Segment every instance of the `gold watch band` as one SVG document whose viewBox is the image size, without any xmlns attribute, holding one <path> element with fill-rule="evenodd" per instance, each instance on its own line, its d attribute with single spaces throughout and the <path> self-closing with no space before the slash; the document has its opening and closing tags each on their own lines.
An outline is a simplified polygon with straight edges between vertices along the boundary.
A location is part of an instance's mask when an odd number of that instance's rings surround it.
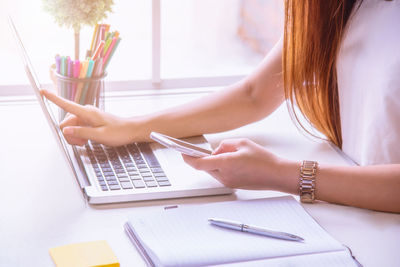
<svg viewBox="0 0 400 267">
<path fill-rule="evenodd" d="M 318 164 L 316 161 L 310 161 L 304 160 L 300 168 L 300 198 L 301 202 L 306 203 L 313 203 L 315 198 L 315 183 L 316 175 Z"/>
</svg>

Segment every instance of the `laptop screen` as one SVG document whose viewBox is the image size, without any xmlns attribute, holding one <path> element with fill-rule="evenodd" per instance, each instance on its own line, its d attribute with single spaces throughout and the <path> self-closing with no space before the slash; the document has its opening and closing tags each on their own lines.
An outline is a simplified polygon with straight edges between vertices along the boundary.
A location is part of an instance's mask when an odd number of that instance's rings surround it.
<svg viewBox="0 0 400 267">
<path fill-rule="evenodd" d="M 40 95 L 40 90 L 41 86 L 39 81 L 35 73 L 32 65 L 17 30 L 13 21 L 11 17 L 8 18 L 11 30 L 13 33 L 21 57 L 28 77 L 37 99 L 46 118 L 57 140 L 65 157 L 69 164 L 76 177 L 77 177 L 70 155 L 68 152 L 68 146 L 69 146 L 64 138 L 62 133 L 59 127 L 58 123 L 50 105 L 49 101 Z"/>
</svg>

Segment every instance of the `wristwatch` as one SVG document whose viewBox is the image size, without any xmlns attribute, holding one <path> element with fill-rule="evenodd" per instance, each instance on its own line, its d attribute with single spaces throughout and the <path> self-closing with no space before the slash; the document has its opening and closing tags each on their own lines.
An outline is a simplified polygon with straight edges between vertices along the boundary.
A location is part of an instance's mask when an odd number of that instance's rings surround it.
<svg viewBox="0 0 400 267">
<path fill-rule="evenodd" d="M 318 164 L 316 161 L 312 161 L 304 160 L 300 168 L 300 186 L 299 190 L 300 198 L 301 202 L 306 203 L 313 203 L 315 198 L 315 185 L 316 175 Z"/>
</svg>

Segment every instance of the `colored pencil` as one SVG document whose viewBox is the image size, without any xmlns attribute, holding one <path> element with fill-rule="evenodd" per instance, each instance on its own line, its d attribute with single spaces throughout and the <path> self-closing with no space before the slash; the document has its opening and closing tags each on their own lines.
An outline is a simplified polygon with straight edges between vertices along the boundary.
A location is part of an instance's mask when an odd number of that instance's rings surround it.
<svg viewBox="0 0 400 267">
<path fill-rule="evenodd" d="M 73 76 L 73 66 L 72 68 L 73 62 L 70 57 L 67 57 L 67 76 L 70 78 L 74 77 Z M 72 92 L 72 82 L 69 80 L 68 79 L 67 86 L 67 90 L 66 95 L 68 100 L 71 100 Z"/>
<path fill-rule="evenodd" d="M 79 79 L 80 69 L 81 65 L 79 60 L 75 60 L 74 63 L 73 74 L 73 78 L 77 79 L 78 77 Z M 75 96 L 78 84 L 78 82 L 74 82 L 73 88 L 71 96 L 71 100 L 75 100 Z"/>
<path fill-rule="evenodd" d="M 80 99 L 80 104 L 85 104 L 85 101 L 87 93 L 88 88 L 91 82 L 90 83 L 90 79 L 89 81 L 85 82 Z M 94 62 L 93 60 L 89 60 L 86 75 L 85 77 L 87 78 L 91 78 L 93 72 Z"/>
<path fill-rule="evenodd" d="M 92 39 L 90 47 L 90 51 L 93 51 L 95 48 L 98 31 L 99 27 L 99 24 L 96 24 L 95 29 L 93 33 Z"/>
<path fill-rule="evenodd" d="M 105 42 L 103 51 L 101 56 L 104 57 L 105 57 L 106 54 L 113 40 L 112 38 L 108 38 Z"/>
<path fill-rule="evenodd" d="M 102 40 L 97 47 L 97 48 L 91 59 L 94 60 L 95 60 L 102 54 L 105 43 L 103 40 Z"/>
<path fill-rule="evenodd" d="M 104 65 L 107 62 L 108 58 L 109 57 L 111 52 L 115 45 L 117 38 L 114 37 L 112 40 L 112 41 L 104 56 L 103 63 Z"/>
<path fill-rule="evenodd" d="M 84 86 L 84 82 L 83 81 L 78 83 L 77 90 L 75 96 L 75 101 L 76 103 L 80 103 L 81 96 L 83 87 Z M 88 65 L 88 61 L 86 60 L 82 62 L 81 65 L 79 77 L 81 79 L 85 78 L 87 71 Z"/>
<path fill-rule="evenodd" d="M 106 59 L 105 63 L 103 67 L 103 72 L 106 69 L 111 60 L 111 59 L 113 56 L 121 40 L 121 38 L 118 38 L 115 43 L 107 59 Z"/>
</svg>

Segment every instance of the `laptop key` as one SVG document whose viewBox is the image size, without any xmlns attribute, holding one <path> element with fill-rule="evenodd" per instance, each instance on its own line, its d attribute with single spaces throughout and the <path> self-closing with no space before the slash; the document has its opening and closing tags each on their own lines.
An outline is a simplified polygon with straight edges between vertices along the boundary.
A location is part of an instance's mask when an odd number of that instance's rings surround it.
<svg viewBox="0 0 400 267">
<path fill-rule="evenodd" d="M 125 173 L 117 173 L 117 177 L 121 178 L 123 177 L 127 177 L 129 176 Z"/>
<path fill-rule="evenodd" d="M 119 185 L 111 185 L 109 186 L 111 190 L 120 190 L 121 189 Z"/>
<path fill-rule="evenodd" d="M 118 185 L 118 182 L 115 180 L 110 180 L 112 181 L 107 181 L 108 185 Z"/>
<path fill-rule="evenodd" d="M 132 180 L 132 182 L 135 188 L 145 188 L 145 183 L 141 180 Z"/>
<path fill-rule="evenodd" d="M 151 171 L 154 173 L 163 173 L 163 170 L 162 169 L 157 167 L 153 167 L 152 169 L 151 167 Z"/>
<path fill-rule="evenodd" d="M 129 182 L 121 182 L 121 187 L 124 189 L 132 189 L 133 187 L 131 183 Z"/>
<path fill-rule="evenodd" d="M 102 186 L 101 187 L 102 191 L 108 191 L 108 187 L 104 185 Z"/>
<path fill-rule="evenodd" d="M 165 176 L 161 177 L 155 177 L 158 182 L 163 181 L 168 181 L 168 178 Z"/>
<path fill-rule="evenodd" d="M 121 162 L 111 162 L 113 167 L 116 168 L 123 168 L 123 166 Z"/>
<path fill-rule="evenodd" d="M 147 181 L 149 182 L 145 182 L 147 187 L 157 187 L 157 182 L 153 181 Z"/>
<path fill-rule="evenodd" d="M 157 183 L 161 186 L 170 186 L 171 184 L 168 180 L 166 181 L 160 181 Z"/>
<path fill-rule="evenodd" d="M 125 170 L 122 168 L 116 168 L 115 171 L 117 174 L 120 173 L 125 173 Z"/>
<path fill-rule="evenodd" d="M 102 162 L 104 163 L 100 163 L 100 165 L 102 168 L 106 168 L 109 167 L 107 168 L 111 167 L 109 163 L 107 162 Z"/>
<path fill-rule="evenodd" d="M 105 171 L 107 172 L 103 172 L 104 176 L 107 177 L 115 177 L 114 173 L 110 171 Z"/>
<path fill-rule="evenodd" d="M 140 175 L 137 175 L 129 177 L 132 179 L 130 180 L 142 180 L 142 177 Z"/>
<path fill-rule="evenodd" d="M 125 177 L 117 179 L 121 182 L 128 182 L 131 180 L 127 177 Z"/>
<path fill-rule="evenodd" d="M 147 177 L 143 177 L 143 180 L 146 182 L 150 181 L 154 181 L 154 178 L 151 176 Z"/>
<path fill-rule="evenodd" d="M 147 169 L 147 165 L 145 164 L 137 164 L 137 167 L 140 169 Z"/>
<path fill-rule="evenodd" d="M 112 168 L 111 167 L 107 167 L 102 169 L 104 173 L 105 172 L 112 172 Z"/>
<path fill-rule="evenodd" d="M 99 181 L 100 186 L 105 186 L 106 184 L 107 183 L 103 180 L 104 181 Z"/>
</svg>

